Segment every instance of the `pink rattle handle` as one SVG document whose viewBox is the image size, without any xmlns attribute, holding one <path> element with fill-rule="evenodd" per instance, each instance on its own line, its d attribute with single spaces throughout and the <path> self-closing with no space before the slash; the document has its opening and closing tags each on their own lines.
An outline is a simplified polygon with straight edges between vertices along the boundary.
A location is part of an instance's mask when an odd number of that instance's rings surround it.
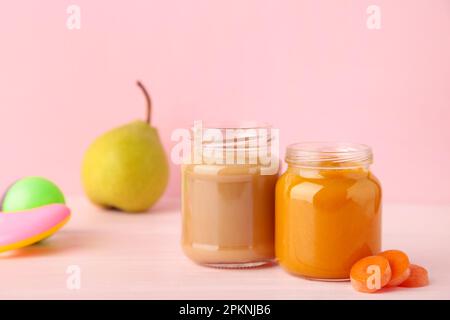
<svg viewBox="0 0 450 320">
<path fill-rule="evenodd" d="M 0 252 L 16 249 L 30 245 L 50 236 L 62 227 L 70 219 L 70 209 L 64 205 L 60 204 L 52 204 L 41 207 L 25 211 L 17 212 L 0 213 Z"/>
</svg>

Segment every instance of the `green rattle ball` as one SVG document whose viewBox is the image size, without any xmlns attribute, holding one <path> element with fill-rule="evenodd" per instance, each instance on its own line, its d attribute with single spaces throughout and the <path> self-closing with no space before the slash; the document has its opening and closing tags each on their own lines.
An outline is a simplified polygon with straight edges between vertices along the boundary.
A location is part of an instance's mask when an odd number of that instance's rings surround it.
<svg viewBox="0 0 450 320">
<path fill-rule="evenodd" d="M 52 182 L 42 177 L 26 177 L 17 181 L 11 186 L 8 189 L 4 195 L 2 203 L 2 211 L 7 212 L 22 211 L 51 204 L 65 204 L 65 199 L 63 194 L 59 188 Z"/>
</svg>

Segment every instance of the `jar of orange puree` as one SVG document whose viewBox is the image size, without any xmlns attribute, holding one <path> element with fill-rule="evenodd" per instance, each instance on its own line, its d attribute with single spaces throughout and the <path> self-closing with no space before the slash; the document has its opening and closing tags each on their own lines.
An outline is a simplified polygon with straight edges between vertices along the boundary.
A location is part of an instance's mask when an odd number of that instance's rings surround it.
<svg viewBox="0 0 450 320">
<path fill-rule="evenodd" d="M 370 147 L 361 144 L 314 142 L 312 143 L 300 143 L 289 145 L 286 152 L 287 171 L 278 179 L 276 190 L 276 257 L 281 266 L 290 273 L 312 279 L 330 281 L 347 280 L 352 265 L 361 258 L 378 253 L 381 248 L 381 187 L 379 182 L 369 169 L 372 159 L 372 152 Z"/>
</svg>

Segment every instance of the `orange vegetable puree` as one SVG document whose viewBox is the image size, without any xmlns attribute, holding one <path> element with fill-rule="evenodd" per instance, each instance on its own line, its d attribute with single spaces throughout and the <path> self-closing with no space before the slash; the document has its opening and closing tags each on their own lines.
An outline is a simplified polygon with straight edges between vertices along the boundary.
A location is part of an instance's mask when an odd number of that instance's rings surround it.
<svg viewBox="0 0 450 320">
<path fill-rule="evenodd" d="M 381 187 L 376 177 L 364 166 L 349 167 L 311 168 L 289 166 L 286 172 L 279 178 L 276 188 L 276 256 L 281 266 L 291 273 L 310 278 L 330 280 L 348 279 L 352 265 L 361 258 L 378 253 L 381 248 Z"/>
</svg>

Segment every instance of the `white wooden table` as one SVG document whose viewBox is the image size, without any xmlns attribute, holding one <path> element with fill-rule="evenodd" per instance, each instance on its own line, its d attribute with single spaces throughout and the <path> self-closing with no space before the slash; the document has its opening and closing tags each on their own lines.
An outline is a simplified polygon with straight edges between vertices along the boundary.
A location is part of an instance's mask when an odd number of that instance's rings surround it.
<svg viewBox="0 0 450 320">
<path fill-rule="evenodd" d="M 165 199 L 147 214 L 126 214 L 98 209 L 92 205 L 83 197 L 73 197 L 67 202 L 73 211 L 72 220 L 54 236 L 40 244 L 0 255 L 0 299 L 29 298 L 50 299 L 54 298 L 67 299 L 87 298 L 126 299 L 398 299 L 450 299 L 450 206 L 436 206 L 384 205 L 384 249 L 395 248 L 407 251 L 412 261 L 427 267 L 430 273 L 431 284 L 427 287 L 415 289 L 398 288 L 378 294 L 364 294 L 353 291 L 349 283 L 332 283 L 309 281 L 289 275 L 276 266 L 266 268 L 243 270 L 226 270 L 207 268 L 194 264 L 183 255 L 179 245 L 180 231 L 180 220 L 179 203 L 177 199 Z M 76 275 L 80 271 L 80 288 L 76 290 Z"/>
</svg>

